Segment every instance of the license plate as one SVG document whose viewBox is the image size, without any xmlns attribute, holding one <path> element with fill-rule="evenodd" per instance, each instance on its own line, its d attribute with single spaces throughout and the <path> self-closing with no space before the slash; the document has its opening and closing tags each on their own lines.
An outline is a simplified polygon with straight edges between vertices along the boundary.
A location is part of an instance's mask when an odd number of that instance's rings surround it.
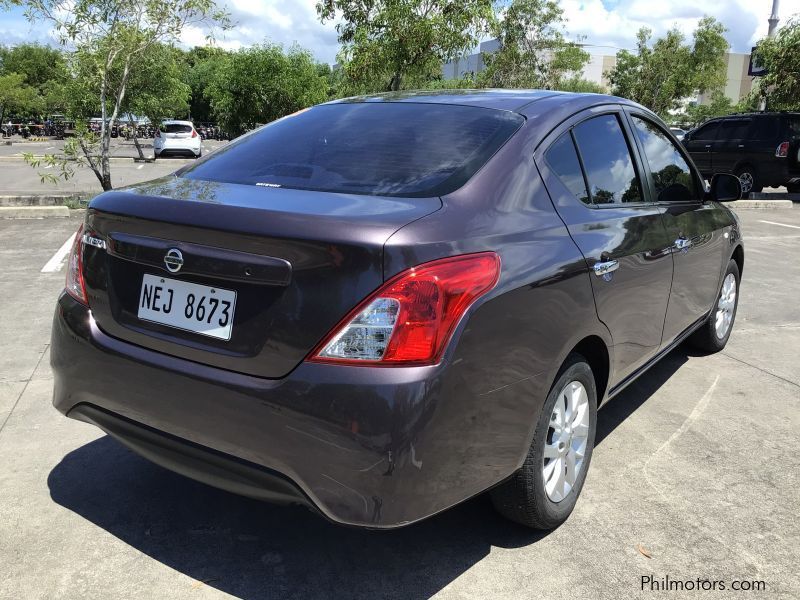
<svg viewBox="0 0 800 600">
<path fill-rule="evenodd" d="M 192 283 L 153 275 L 144 274 L 139 301 L 138 318 L 144 320 L 224 340 L 230 340 L 231 336 L 236 298 L 236 292 L 229 290 Z"/>
</svg>

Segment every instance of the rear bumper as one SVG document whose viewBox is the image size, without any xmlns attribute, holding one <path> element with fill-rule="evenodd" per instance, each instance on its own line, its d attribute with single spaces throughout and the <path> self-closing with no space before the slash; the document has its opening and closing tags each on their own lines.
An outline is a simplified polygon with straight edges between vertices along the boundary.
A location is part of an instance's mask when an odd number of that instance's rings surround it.
<svg viewBox="0 0 800 600">
<path fill-rule="evenodd" d="M 209 484 L 241 494 L 278 502 L 308 504 L 335 522 L 374 528 L 399 527 L 435 514 L 502 481 L 523 463 L 533 424 L 516 413 L 536 414 L 536 377 L 484 394 L 474 393 L 457 366 L 378 369 L 303 363 L 283 379 L 271 380 L 240 374 L 162 354 L 110 337 L 98 328 L 89 310 L 63 293 L 57 305 L 52 336 L 51 359 L 54 371 L 54 405 L 62 414 L 95 424 L 153 462 Z"/>
</svg>

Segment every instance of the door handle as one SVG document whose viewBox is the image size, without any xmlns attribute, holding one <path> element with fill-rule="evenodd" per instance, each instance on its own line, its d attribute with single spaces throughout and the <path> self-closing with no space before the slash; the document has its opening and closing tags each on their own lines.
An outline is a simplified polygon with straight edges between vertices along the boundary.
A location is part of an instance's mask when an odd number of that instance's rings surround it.
<svg viewBox="0 0 800 600">
<path fill-rule="evenodd" d="M 708 145 L 703 146 L 707 149 L 711 148 L 713 146 L 710 144 L 706 144 Z"/>
<path fill-rule="evenodd" d="M 692 246 L 692 241 L 688 239 L 684 238 L 679 238 L 674 241 L 674 246 L 677 250 L 686 251 Z"/>
<path fill-rule="evenodd" d="M 617 260 L 608 260 L 610 261 L 598 262 L 594 264 L 593 269 L 595 275 L 601 277 L 615 271 L 619 268 L 619 264 Z"/>
<path fill-rule="evenodd" d="M 745 147 L 744 144 L 740 144 L 739 143 L 738 148 L 743 148 Z"/>
</svg>

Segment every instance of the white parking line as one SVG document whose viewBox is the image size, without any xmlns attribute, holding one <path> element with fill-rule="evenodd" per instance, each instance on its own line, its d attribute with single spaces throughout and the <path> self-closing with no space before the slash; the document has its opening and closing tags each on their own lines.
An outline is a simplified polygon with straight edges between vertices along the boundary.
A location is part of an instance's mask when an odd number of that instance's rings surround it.
<svg viewBox="0 0 800 600">
<path fill-rule="evenodd" d="M 800 226 L 775 222 L 764 220 L 759 220 L 760 223 L 770 224 L 773 225 L 785 227 L 795 229 L 800 229 Z"/>
<path fill-rule="evenodd" d="M 141 170 L 144 166 L 144 164 L 142 164 L 138 166 L 137 169 L 137 170 Z"/>
<path fill-rule="evenodd" d="M 56 252 L 44 266 L 41 270 L 42 273 L 56 272 L 60 271 L 67 256 L 67 255 L 71 249 L 75 236 L 74 232 Z"/>
</svg>

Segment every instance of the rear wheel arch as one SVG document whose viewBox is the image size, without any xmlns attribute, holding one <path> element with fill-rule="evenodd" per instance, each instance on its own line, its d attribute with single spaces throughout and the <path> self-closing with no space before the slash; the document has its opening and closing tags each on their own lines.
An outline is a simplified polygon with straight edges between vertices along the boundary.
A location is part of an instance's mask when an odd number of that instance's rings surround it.
<svg viewBox="0 0 800 600">
<path fill-rule="evenodd" d="M 744 251 L 742 245 L 737 245 L 734 249 L 731 258 L 733 260 L 736 262 L 739 269 L 739 274 L 741 278 L 743 273 L 744 259 Z"/>
<path fill-rule="evenodd" d="M 610 372 L 610 357 L 607 345 L 603 339 L 595 335 L 591 335 L 581 340 L 568 354 L 578 354 L 584 357 L 588 363 L 594 375 L 597 392 L 598 403 L 602 402 L 606 392 L 609 380 Z"/>
</svg>

